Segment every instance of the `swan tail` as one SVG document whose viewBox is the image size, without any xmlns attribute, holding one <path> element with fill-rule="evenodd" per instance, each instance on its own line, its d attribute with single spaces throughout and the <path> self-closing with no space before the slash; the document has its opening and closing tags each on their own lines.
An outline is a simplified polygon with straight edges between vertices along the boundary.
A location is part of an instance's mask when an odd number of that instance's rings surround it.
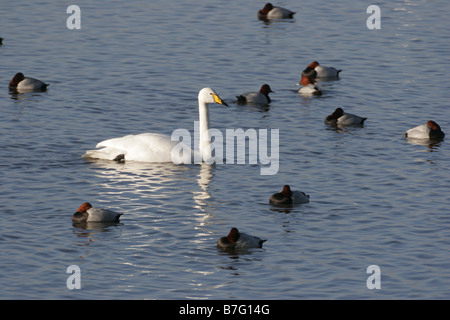
<svg viewBox="0 0 450 320">
<path fill-rule="evenodd" d="M 103 149 L 90 150 L 86 151 L 86 153 L 82 155 L 82 158 L 87 159 L 94 159 L 115 160 L 121 163 L 125 157 L 125 156 L 121 150 L 110 148 L 101 148 Z"/>
</svg>

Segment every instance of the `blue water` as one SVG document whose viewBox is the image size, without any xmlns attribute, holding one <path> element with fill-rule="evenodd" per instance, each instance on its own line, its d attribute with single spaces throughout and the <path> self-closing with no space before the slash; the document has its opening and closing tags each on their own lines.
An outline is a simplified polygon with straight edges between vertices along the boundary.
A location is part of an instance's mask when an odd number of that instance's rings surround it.
<svg viewBox="0 0 450 320">
<path fill-rule="evenodd" d="M 0 299 L 448 299 L 450 295 L 450 194 L 450 148 L 447 140 L 433 145 L 409 142 L 402 133 L 433 118 L 450 136 L 449 97 L 450 42 L 448 17 L 449 1 L 381 1 L 381 30 L 369 30 L 366 26 L 368 1 L 313 2 L 283 1 L 273 3 L 297 11 L 295 19 L 268 23 L 258 20 L 255 13 L 265 4 L 260 1 L 108 1 L 76 1 L 81 10 L 81 30 L 67 29 L 67 5 L 44 0 L 37 2 L 14 1 L 0 4 L 1 66 L 0 89 L 0 247 Z M 177 127 L 191 130 L 198 117 L 197 96 L 199 89 L 211 86 L 230 106 L 211 105 L 211 126 L 220 130 L 241 128 L 280 129 L 280 165 L 277 175 L 260 175 L 260 165 L 185 165 L 86 161 L 80 156 L 104 139 L 142 132 L 172 133 Z M 301 72 L 312 60 L 342 69 L 340 80 L 318 82 L 324 93 L 321 97 L 301 97 L 296 91 Z M 82 228 L 72 225 L 71 216 L 84 201 L 124 213 L 119 225 L 92 224 Z M 268 239 L 262 248 L 238 255 L 216 249 L 216 240 L 233 228 Z M 267 204 L 270 194 L 280 191 L 285 183 L 310 195 L 310 203 L 280 210 Z M 13 95 L 8 90 L 8 83 L 17 71 L 50 83 L 48 92 Z M 337 107 L 368 118 L 364 126 L 335 130 L 324 125 L 323 119 Z M 237 105 L 235 95 L 259 89 L 266 82 L 273 88 L 272 102 L 268 108 Z M 66 284 L 70 264 L 80 266 L 81 289 L 70 290 Z M 380 266 L 381 289 L 367 289 L 369 265 Z"/>
</svg>

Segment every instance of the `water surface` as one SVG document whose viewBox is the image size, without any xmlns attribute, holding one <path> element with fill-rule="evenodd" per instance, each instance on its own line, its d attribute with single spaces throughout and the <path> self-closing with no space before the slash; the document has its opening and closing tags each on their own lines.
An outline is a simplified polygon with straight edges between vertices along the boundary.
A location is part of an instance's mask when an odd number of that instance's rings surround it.
<svg viewBox="0 0 450 320">
<path fill-rule="evenodd" d="M 434 118 L 449 135 L 449 44 L 448 1 L 379 1 L 382 19 L 380 31 L 366 28 L 368 2 L 355 1 L 300 3 L 289 0 L 275 3 L 298 12 L 293 20 L 266 23 L 257 19 L 256 12 L 265 4 L 258 1 L 157 1 L 77 1 L 81 9 L 81 31 L 66 28 L 66 5 L 46 1 L 30 4 L 20 1 L 0 5 L 0 36 L 4 38 L 0 51 L 2 59 L 0 106 L 2 117 L 0 124 L 0 232 L 1 254 L 0 297 L 4 299 L 448 299 L 450 295 L 449 257 L 450 149 L 447 141 L 434 144 L 408 142 L 402 134 L 408 129 Z M 142 132 L 170 133 L 179 127 L 192 131 L 197 115 L 197 91 L 206 86 L 212 87 L 230 106 L 211 105 L 211 126 L 220 130 L 240 128 L 280 129 L 280 169 L 275 176 L 262 176 L 259 165 L 183 165 L 86 161 L 80 156 L 104 139 Z M 324 93 L 321 97 L 300 97 L 295 90 L 301 72 L 312 60 L 342 69 L 340 80 L 318 82 Z M 245 232 L 269 239 L 262 248 L 238 255 L 216 249 L 216 241 L 234 226 Z M 120 224 L 72 226 L 71 216 L 84 201 L 124 213 Z M 311 202 L 285 210 L 269 206 L 268 197 L 286 184 L 310 194 Z M 9 94 L 7 84 L 17 71 L 50 83 L 47 93 Z M 337 107 L 368 118 L 364 126 L 337 130 L 324 126 L 323 119 Z M 270 107 L 237 106 L 235 95 L 259 89 L 266 82 L 274 89 Z M 66 268 L 77 264 L 81 270 L 81 290 L 68 290 Z M 381 270 L 381 290 L 368 290 L 366 268 L 377 264 Z"/>
</svg>

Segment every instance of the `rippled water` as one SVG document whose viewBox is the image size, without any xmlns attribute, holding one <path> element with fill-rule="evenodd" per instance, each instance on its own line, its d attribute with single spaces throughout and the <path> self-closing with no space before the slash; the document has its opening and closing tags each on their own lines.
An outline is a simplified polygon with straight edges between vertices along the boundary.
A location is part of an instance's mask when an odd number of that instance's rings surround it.
<svg viewBox="0 0 450 320">
<path fill-rule="evenodd" d="M 381 9 L 381 30 L 369 30 L 366 26 L 368 2 L 355 1 L 300 3 L 294 0 L 275 3 L 296 11 L 295 20 L 265 23 L 255 17 L 264 2 L 257 1 L 142 1 L 111 1 L 107 4 L 80 0 L 81 31 L 66 28 L 67 6 L 44 0 L 32 5 L 21 1 L 0 4 L 1 59 L 0 132 L 0 237 L 1 251 L 0 298 L 7 299 L 448 299 L 450 295 L 449 257 L 450 149 L 447 141 L 432 145 L 412 143 L 401 133 L 432 118 L 450 135 L 448 74 L 449 66 L 448 1 L 377 1 Z M 102 139 L 143 132 L 171 133 L 176 128 L 192 129 L 197 116 L 197 91 L 206 86 L 213 87 L 230 107 L 210 106 L 211 126 L 224 132 L 228 128 L 280 129 L 280 169 L 275 176 L 260 175 L 260 165 L 185 165 L 85 161 L 80 156 Z M 321 97 L 304 98 L 295 93 L 301 72 L 313 60 L 343 69 L 339 81 L 318 82 L 324 93 Z M 83 201 L 125 213 L 118 225 L 91 224 L 82 228 L 72 225 L 71 216 Z M 227 234 L 233 225 L 242 231 L 268 239 L 263 248 L 240 254 L 232 254 L 216 249 L 216 239 Z M 268 205 L 268 197 L 286 184 L 311 195 L 310 203 L 283 210 Z M 334 130 L 325 126 L 322 120 L 337 107 L 369 118 L 364 127 Z M 47 93 L 9 94 L 8 81 L 19 71 L 50 83 Z M 268 82 L 274 91 L 270 107 L 237 106 L 235 96 L 258 88 Z M 81 267 L 81 290 L 69 290 L 66 285 L 69 265 Z M 377 264 L 381 271 L 381 289 L 368 290 L 366 268 Z"/>
</svg>

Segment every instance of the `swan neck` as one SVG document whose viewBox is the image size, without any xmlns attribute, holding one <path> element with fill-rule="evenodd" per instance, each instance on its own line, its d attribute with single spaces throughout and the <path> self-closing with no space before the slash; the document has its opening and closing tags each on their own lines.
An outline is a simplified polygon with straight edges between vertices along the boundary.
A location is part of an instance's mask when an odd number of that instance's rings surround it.
<svg viewBox="0 0 450 320">
<path fill-rule="evenodd" d="M 199 100 L 199 133 L 200 145 L 199 143 L 200 152 L 202 155 L 203 161 L 205 158 L 205 152 L 207 152 L 210 145 L 209 122 L 209 112 L 208 105 L 203 101 Z M 206 153 L 206 155 L 210 155 L 210 153 Z"/>
</svg>

